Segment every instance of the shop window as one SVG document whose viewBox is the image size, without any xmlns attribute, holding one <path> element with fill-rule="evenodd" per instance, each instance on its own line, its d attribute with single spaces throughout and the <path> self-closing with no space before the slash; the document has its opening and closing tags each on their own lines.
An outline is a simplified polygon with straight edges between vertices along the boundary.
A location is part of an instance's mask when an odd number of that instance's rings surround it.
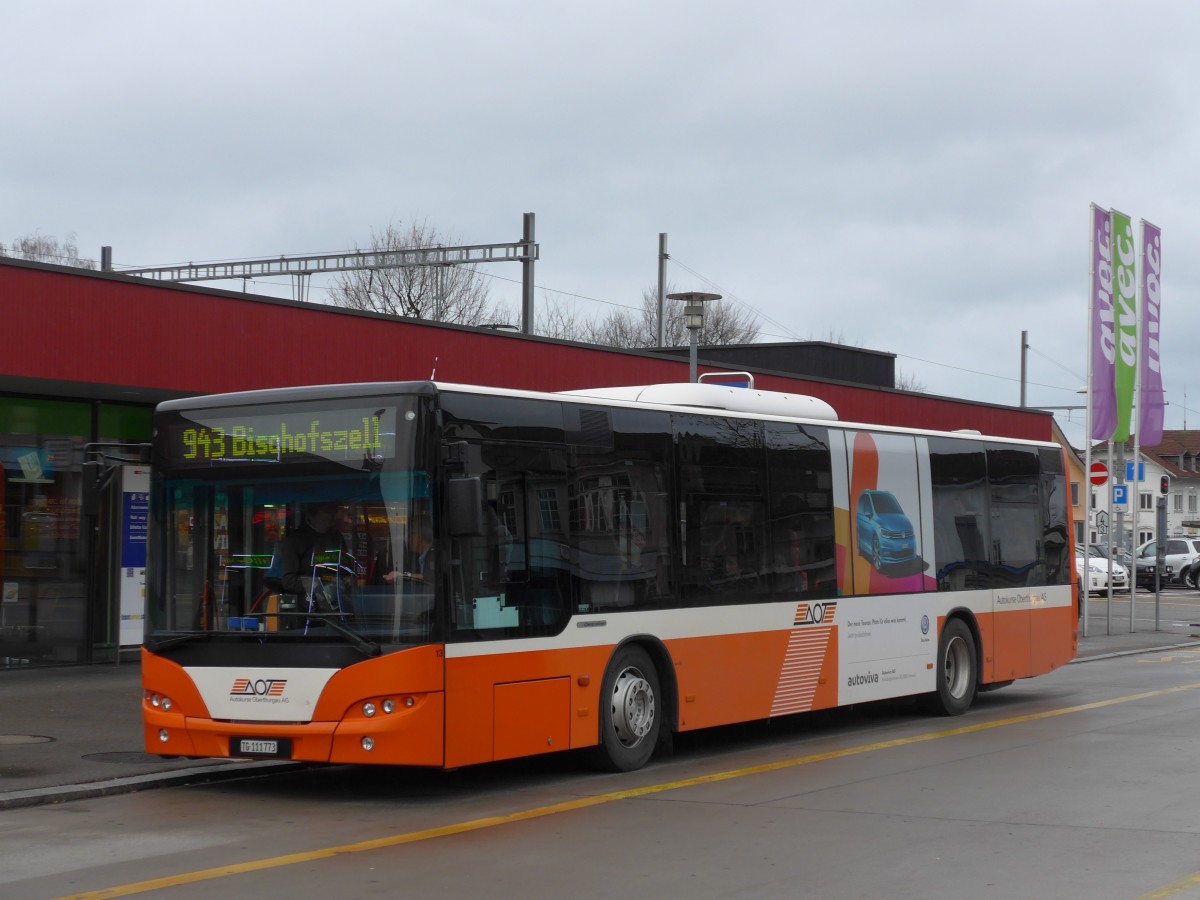
<svg viewBox="0 0 1200 900">
<path fill-rule="evenodd" d="M 86 555 L 85 531 L 82 527 L 82 449 L 91 430 L 91 404 L 20 398 L 0 398 L 0 464 L 3 468 L 0 490 L 0 582 L 4 588 L 0 608 L 0 667 L 87 661 L 88 657 Z"/>
<path fill-rule="evenodd" d="M 103 443 L 134 443 L 147 442 L 151 439 L 153 408 L 115 404 L 100 404 L 98 411 L 98 423 L 97 440 Z"/>
</svg>

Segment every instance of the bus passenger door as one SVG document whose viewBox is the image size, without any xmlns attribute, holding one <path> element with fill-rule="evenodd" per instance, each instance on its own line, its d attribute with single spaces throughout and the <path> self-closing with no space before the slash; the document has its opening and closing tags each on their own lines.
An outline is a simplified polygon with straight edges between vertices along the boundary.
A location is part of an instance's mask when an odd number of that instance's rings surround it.
<svg viewBox="0 0 1200 900">
<path fill-rule="evenodd" d="M 572 674 L 563 654 L 517 646 L 516 640 L 559 632 L 569 614 L 565 586 L 567 508 L 566 465 L 561 448 L 486 442 L 467 445 L 464 473 L 452 476 L 447 495 L 480 505 L 473 534 L 451 534 L 450 579 L 452 594 L 446 657 L 446 766 L 457 766 L 557 751 L 571 746 L 572 710 Z"/>
<path fill-rule="evenodd" d="M 990 531 L 993 590 L 995 679 L 1002 680 L 1029 677 L 1032 673 L 1033 620 L 1031 612 L 1038 587 L 1045 583 L 1040 546 L 1042 534 L 1039 464 L 1037 449 L 1005 445 L 988 445 L 987 450 L 991 524 Z"/>
</svg>

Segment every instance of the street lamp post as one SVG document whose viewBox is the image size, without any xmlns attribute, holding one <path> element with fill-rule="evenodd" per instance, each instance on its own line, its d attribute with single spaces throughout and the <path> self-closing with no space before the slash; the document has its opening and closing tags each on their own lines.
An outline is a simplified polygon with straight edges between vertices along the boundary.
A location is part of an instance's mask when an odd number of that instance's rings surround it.
<svg viewBox="0 0 1200 900">
<path fill-rule="evenodd" d="M 684 302 L 685 325 L 689 333 L 689 380 L 692 384 L 697 382 L 697 351 L 699 334 L 703 326 L 704 312 L 704 303 L 721 299 L 721 295 L 713 293 L 697 292 L 683 292 L 666 295 L 670 299 Z"/>
</svg>

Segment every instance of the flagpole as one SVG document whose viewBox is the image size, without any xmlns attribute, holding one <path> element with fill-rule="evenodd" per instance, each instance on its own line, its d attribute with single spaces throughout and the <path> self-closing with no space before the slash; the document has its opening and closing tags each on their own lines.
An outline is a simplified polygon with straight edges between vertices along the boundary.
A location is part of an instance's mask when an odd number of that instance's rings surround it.
<svg viewBox="0 0 1200 900">
<path fill-rule="evenodd" d="M 1114 440 L 1110 439 L 1107 445 L 1107 458 L 1108 480 L 1105 485 L 1109 491 L 1109 497 L 1111 502 L 1111 483 L 1114 476 L 1113 451 Z M 1106 604 L 1106 635 L 1112 635 L 1112 619 L 1111 614 L 1112 606 L 1111 577 L 1109 581 L 1108 600 Z M 1111 537 L 1114 519 L 1116 519 L 1114 505 L 1110 502 L 1105 506 L 1108 510 L 1108 531 L 1109 539 L 1107 543 L 1111 544 Z"/>
<path fill-rule="evenodd" d="M 1089 245 L 1087 323 L 1085 333 L 1087 337 L 1085 401 L 1084 475 L 1082 487 L 1084 494 L 1083 539 L 1085 564 L 1079 591 L 1079 599 L 1082 615 L 1082 636 L 1087 637 L 1089 633 L 1089 621 L 1087 581 L 1087 556 L 1090 545 L 1091 496 L 1091 465 L 1093 398 L 1093 342 L 1092 335 L 1094 311 L 1095 255 L 1095 203 L 1089 205 L 1088 218 Z"/>
<path fill-rule="evenodd" d="M 1137 541 L 1141 483 L 1140 474 L 1140 443 L 1142 435 L 1141 418 L 1142 403 L 1141 392 L 1142 357 L 1140 343 L 1144 328 L 1143 314 L 1144 308 L 1142 284 L 1140 277 L 1137 281 L 1136 304 L 1136 331 L 1138 338 L 1134 385 L 1133 406 L 1131 421 L 1134 425 L 1134 469 L 1135 501 L 1132 505 L 1132 519 L 1131 560 L 1134 564 L 1134 583 L 1136 580 L 1136 561 L 1133 556 Z M 1135 628 L 1136 584 L 1130 586 L 1129 632 L 1133 633 Z"/>
</svg>

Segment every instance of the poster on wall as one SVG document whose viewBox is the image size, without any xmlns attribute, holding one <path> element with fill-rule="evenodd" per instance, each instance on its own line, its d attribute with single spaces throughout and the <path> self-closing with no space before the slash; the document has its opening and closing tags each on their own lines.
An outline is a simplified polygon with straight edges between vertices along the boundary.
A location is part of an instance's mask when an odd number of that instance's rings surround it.
<svg viewBox="0 0 1200 900">
<path fill-rule="evenodd" d="M 149 510 L 150 468 L 145 466 L 126 465 L 122 469 L 121 476 L 119 610 L 120 615 L 119 638 L 122 647 L 136 647 L 142 643 L 145 612 L 146 563 Z"/>
</svg>

